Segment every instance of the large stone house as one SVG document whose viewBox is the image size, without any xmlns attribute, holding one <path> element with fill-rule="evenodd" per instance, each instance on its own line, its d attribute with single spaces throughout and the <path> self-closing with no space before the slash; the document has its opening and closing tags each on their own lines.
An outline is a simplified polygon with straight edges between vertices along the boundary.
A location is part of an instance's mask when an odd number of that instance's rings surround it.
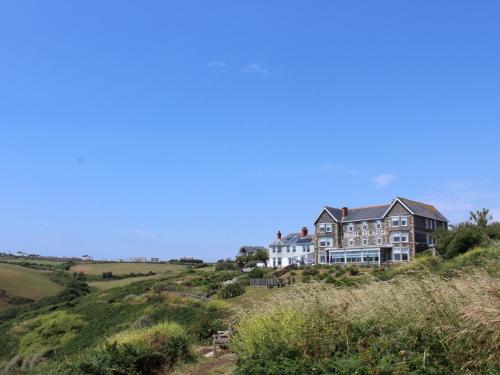
<svg viewBox="0 0 500 375">
<path fill-rule="evenodd" d="M 303 227 L 299 233 L 292 233 L 282 237 L 281 231 L 278 231 L 276 240 L 269 245 L 269 254 L 268 267 L 285 267 L 292 264 L 311 264 L 315 263 L 314 241 L 313 236 L 309 235 L 307 227 Z"/>
<path fill-rule="evenodd" d="M 441 228 L 447 229 L 447 219 L 433 206 L 403 198 L 397 197 L 389 204 L 356 208 L 344 208 L 324 207 L 315 221 L 316 244 L 315 249 L 316 262 L 323 264 L 329 263 L 338 264 L 360 263 L 381 264 L 388 262 L 404 262 L 413 259 L 416 253 L 423 251 L 435 245 L 434 231 Z"/>
</svg>

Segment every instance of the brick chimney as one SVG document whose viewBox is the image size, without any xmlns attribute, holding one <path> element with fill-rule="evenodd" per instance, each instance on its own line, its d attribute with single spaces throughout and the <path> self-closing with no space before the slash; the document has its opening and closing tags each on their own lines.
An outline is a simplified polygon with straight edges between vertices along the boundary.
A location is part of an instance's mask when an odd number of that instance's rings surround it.
<svg viewBox="0 0 500 375">
<path fill-rule="evenodd" d="M 281 232 L 279 230 L 277 233 L 277 240 L 281 240 L 282 236 Z"/>
<path fill-rule="evenodd" d="M 348 214 L 348 208 L 346 207 L 342 207 L 342 218 L 345 218 Z"/>
<path fill-rule="evenodd" d="M 305 227 L 302 227 L 301 232 L 301 237 L 303 238 L 307 236 L 308 235 L 308 231 L 307 227 L 303 226 Z"/>
</svg>

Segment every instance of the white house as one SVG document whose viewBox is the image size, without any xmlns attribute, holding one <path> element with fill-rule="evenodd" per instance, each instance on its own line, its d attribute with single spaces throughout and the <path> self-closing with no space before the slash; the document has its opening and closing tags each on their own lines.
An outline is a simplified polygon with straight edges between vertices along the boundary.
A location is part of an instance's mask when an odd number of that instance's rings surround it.
<svg viewBox="0 0 500 375">
<path fill-rule="evenodd" d="M 315 260 L 314 251 L 314 243 L 313 236 L 308 235 L 308 229 L 304 226 L 299 233 L 293 233 L 289 234 L 283 238 L 280 231 L 277 232 L 277 239 L 269 245 L 269 256 L 268 267 L 285 267 L 292 264 L 313 264 Z"/>
</svg>

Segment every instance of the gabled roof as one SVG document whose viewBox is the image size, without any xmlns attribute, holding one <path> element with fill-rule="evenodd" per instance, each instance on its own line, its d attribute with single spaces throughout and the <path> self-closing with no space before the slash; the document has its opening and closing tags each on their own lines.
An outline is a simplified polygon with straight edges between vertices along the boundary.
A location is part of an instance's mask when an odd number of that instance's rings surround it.
<svg viewBox="0 0 500 375">
<path fill-rule="evenodd" d="M 360 221 L 378 219 L 383 219 L 395 204 L 399 202 L 411 214 L 443 221 L 448 221 L 434 206 L 415 201 L 400 197 L 396 197 L 390 204 L 353 208 L 348 208 L 348 213 L 346 217 L 342 219 L 342 209 L 326 206 L 325 206 L 314 223 L 316 224 L 323 213 L 326 212 L 334 219 L 338 222 L 343 222 Z"/>
<path fill-rule="evenodd" d="M 319 219 L 323 213 L 323 212 L 327 212 L 335 221 L 340 222 L 342 219 L 342 210 L 337 208 L 326 206 L 325 206 L 318 216 L 314 222 L 315 225 Z"/>
<path fill-rule="evenodd" d="M 400 197 L 397 197 L 395 201 L 399 201 L 410 209 L 413 214 L 424 217 L 436 219 L 442 221 L 448 221 L 446 217 L 439 212 L 434 206 L 415 201 Z"/>
<path fill-rule="evenodd" d="M 262 250 L 267 251 L 267 248 L 266 248 L 262 246 L 242 246 L 240 249 L 240 253 L 252 254 L 256 252 L 258 250 Z"/>
</svg>

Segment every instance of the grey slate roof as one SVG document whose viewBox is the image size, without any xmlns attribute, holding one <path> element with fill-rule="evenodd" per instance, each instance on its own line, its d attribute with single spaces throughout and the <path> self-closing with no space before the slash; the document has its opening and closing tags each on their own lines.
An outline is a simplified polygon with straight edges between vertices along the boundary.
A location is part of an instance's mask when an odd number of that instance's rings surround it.
<svg viewBox="0 0 500 375">
<path fill-rule="evenodd" d="M 354 221 L 383 218 L 382 217 L 389 207 L 391 205 L 381 205 L 377 206 L 371 206 L 367 207 L 357 208 L 348 209 L 348 215 L 341 221 Z"/>
<path fill-rule="evenodd" d="M 374 219 L 382 219 L 385 212 L 389 209 L 396 199 L 398 199 L 412 211 L 415 215 L 444 221 L 448 221 L 434 206 L 400 197 L 398 197 L 389 204 L 356 208 L 348 208 L 348 215 L 344 218 L 342 218 L 342 209 L 326 206 L 323 208 L 340 222 L 359 221 Z"/>
<path fill-rule="evenodd" d="M 409 209 L 413 211 L 415 215 L 431 218 L 443 221 L 448 221 L 434 206 L 410 200 L 402 197 L 397 198 L 404 203 Z"/>
<path fill-rule="evenodd" d="M 312 244 L 313 242 L 313 237 L 312 235 L 308 235 L 304 237 L 301 237 L 301 233 L 291 233 L 283 237 L 281 241 L 276 240 L 270 245 L 303 245 Z"/>
</svg>

